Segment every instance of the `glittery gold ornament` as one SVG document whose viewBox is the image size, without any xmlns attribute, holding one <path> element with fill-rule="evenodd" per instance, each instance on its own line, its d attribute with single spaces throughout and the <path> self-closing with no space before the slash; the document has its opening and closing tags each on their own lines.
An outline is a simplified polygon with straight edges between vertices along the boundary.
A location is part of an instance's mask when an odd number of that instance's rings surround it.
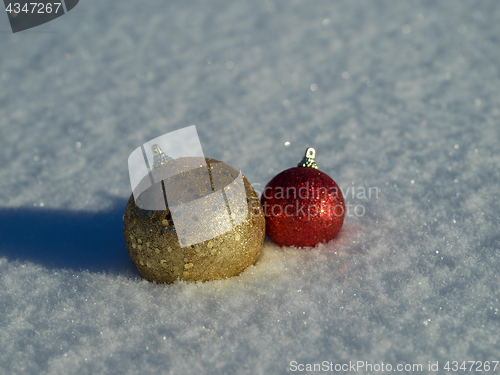
<svg viewBox="0 0 500 375">
<path fill-rule="evenodd" d="M 152 174 L 145 177 L 134 191 L 142 193 L 131 196 L 126 207 L 124 217 L 124 236 L 127 249 L 133 263 L 141 274 L 149 281 L 170 283 L 178 279 L 193 281 L 204 281 L 230 277 L 238 274 L 256 261 L 262 248 L 265 232 L 265 219 L 259 198 L 247 179 L 229 165 L 213 159 L 196 157 L 185 157 L 174 160 L 164 155 L 158 146 L 154 145 L 152 149 L 155 159 Z M 165 201 L 166 209 L 144 209 L 141 201 Z M 224 203 L 219 205 L 209 203 L 219 198 Z M 204 201 L 202 209 L 195 206 Z"/>
</svg>

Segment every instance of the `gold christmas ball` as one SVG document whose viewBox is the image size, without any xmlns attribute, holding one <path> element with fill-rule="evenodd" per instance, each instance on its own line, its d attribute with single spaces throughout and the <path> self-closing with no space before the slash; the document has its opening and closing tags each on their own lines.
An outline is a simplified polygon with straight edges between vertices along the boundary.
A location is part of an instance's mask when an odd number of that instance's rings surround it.
<svg viewBox="0 0 500 375">
<path fill-rule="evenodd" d="M 237 275 L 247 267 L 255 263 L 262 249 L 265 233 L 265 218 L 259 198 L 247 179 L 236 170 L 225 163 L 210 158 L 192 157 L 184 157 L 175 160 L 163 158 L 153 169 L 151 173 L 142 179 L 127 203 L 124 216 L 124 236 L 127 249 L 133 263 L 138 270 L 147 280 L 162 283 L 171 283 L 178 279 L 193 281 L 208 281 Z M 158 147 L 160 156 L 164 156 Z"/>
</svg>

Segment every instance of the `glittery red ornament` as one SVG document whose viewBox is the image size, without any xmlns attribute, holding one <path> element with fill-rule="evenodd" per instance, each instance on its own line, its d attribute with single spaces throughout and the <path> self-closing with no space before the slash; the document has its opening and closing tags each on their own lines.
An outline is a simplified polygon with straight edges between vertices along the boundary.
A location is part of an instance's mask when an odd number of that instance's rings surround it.
<svg viewBox="0 0 500 375">
<path fill-rule="evenodd" d="M 338 234 L 343 224 L 345 213 L 345 206 L 342 192 L 336 183 L 326 174 L 318 170 L 314 160 L 315 156 L 315 148 L 307 148 L 305 157 L 297 167 L 288 169 L 275 176 L 267 185 L 262 194 L 261 200 L 266 217 L 266 234 L 277 244 L 281 246 L 294 246 L 298 247 L 313 246 L 319 243 L 330 241 Z"/>
</svg>

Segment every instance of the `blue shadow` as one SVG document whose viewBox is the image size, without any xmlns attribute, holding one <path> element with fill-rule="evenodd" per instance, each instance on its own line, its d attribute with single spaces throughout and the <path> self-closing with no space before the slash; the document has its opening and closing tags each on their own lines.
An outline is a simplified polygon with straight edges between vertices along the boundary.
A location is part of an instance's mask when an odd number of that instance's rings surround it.
<svg viewBox="0 0 500 375">
<path fill-rule="evenodd" d="M 128 200 L 116 198 L 110 210 L 93 213 L 76 211 L 45 209 L 41 207 L 33 208 L 6 208 L 0 209 L 0 256 L 5 256 L 10 260 L 29 261 L 51 269 L 58 268 L 76 270 L 87 270 L 94 272 L 133 273 L 139 275 L 132 263 L 127 252 L 123 237 L 123 224 L 122 217 Z"/>
</svg>

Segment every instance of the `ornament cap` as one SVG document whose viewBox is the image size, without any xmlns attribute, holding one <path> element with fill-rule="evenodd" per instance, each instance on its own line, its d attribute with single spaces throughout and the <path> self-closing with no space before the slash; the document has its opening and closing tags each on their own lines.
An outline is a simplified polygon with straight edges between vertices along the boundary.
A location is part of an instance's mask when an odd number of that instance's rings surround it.
<svg viewBox="0 0 500 375">
<path fill-rule="evenodd" d="M 301 161 L 297 166 L 300 167 L 306 167 L 311 168 L 318 169 L 318 167 L 315 161 L 315 157 L 316 153 L 315 149 L 312 147 L 310 147 L 306 149 L 305 155 Z"/>
<path fill-rule="evenodd" d="M 162 165 L 163 165 L 167 164 L 173 160 L 172 158 L 164 154 L 162 150 L 158 144 L 154 144 L 151 148 L 154 157 L 153 166 L 154 169 L 158 168 Z"/>
</svg>

